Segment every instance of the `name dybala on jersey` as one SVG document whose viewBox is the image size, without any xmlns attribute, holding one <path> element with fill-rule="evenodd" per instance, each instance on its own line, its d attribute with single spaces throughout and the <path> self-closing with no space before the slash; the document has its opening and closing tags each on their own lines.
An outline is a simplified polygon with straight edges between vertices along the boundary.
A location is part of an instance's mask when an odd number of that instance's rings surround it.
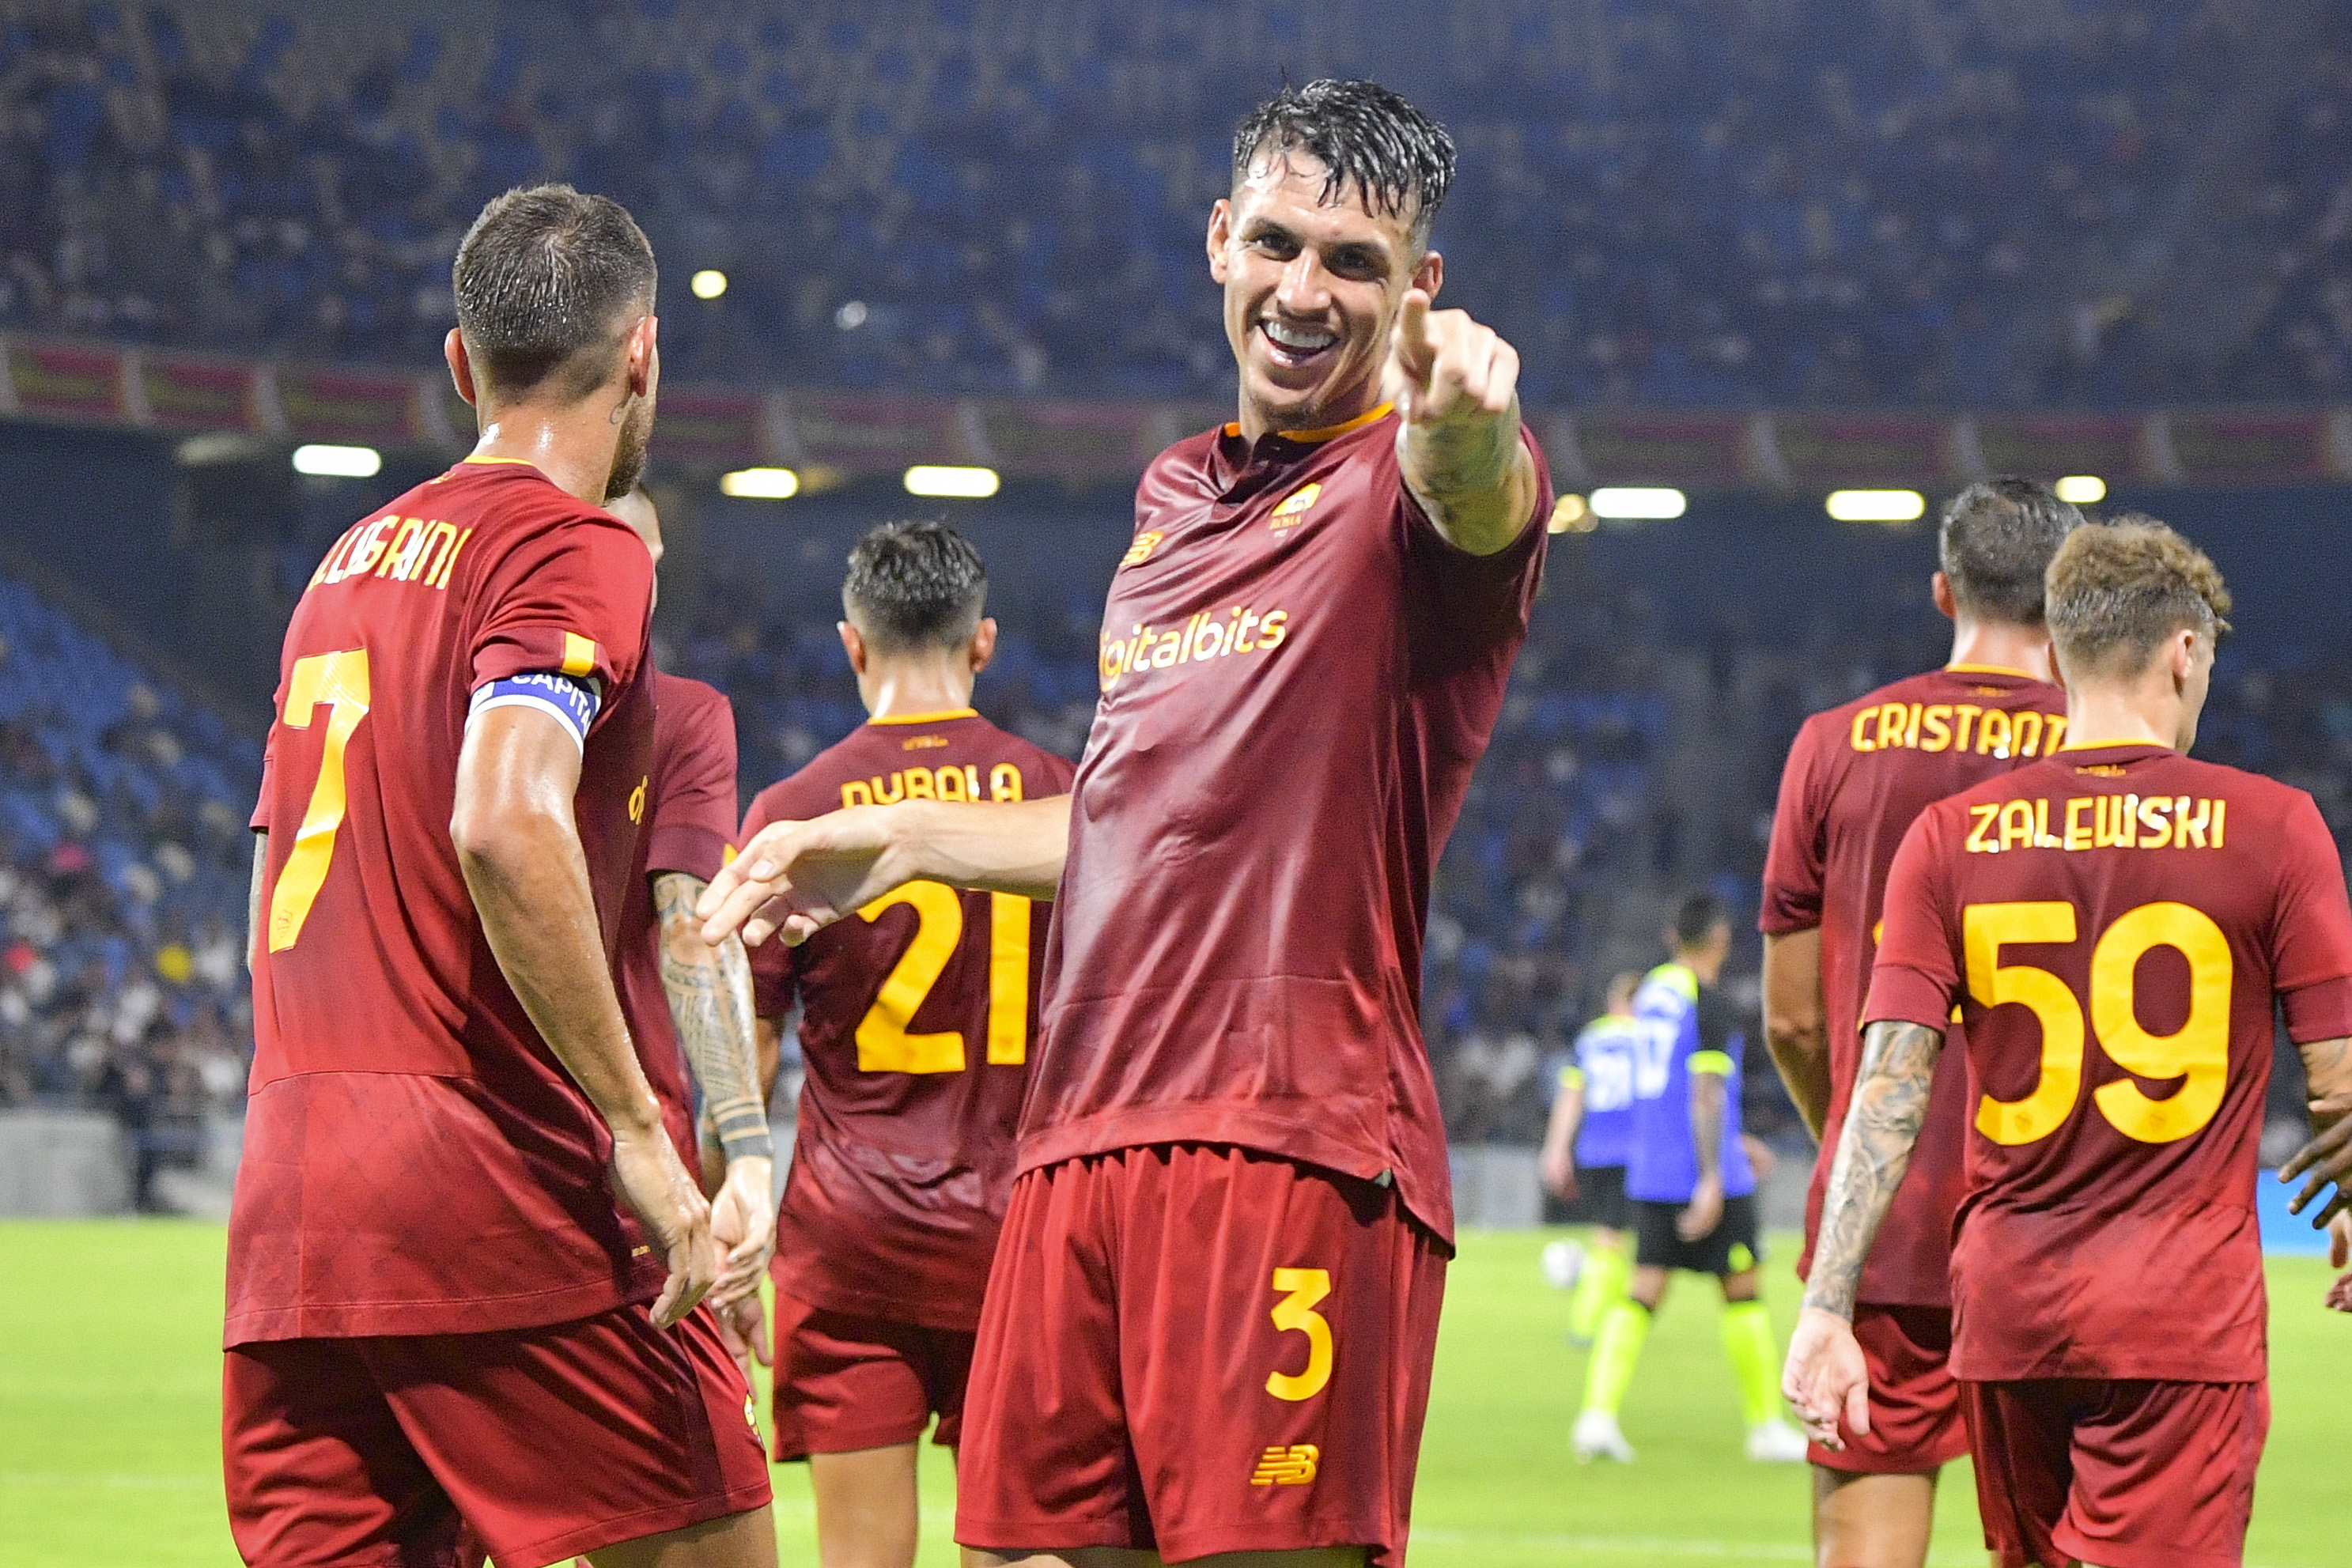
<svg viewBox="0 0 2352 1568">
<path fill-rule="evenodd" d="M 2240 1384 L 2264 1376 L 2266 1306 L 2255 1210 L 2256 1158 L 2273 1050 L 2273 998 L 2298 1043 L 2352 1035 L 2352 915 L 2336 848 L 2310 796 L 2267 779 L 2142 743 L 2073 748 L 1928 808 L 1906 837 L 1893 867 L 1866 1019 L 1943 1027 L 1953 1005 L 1961 1007 L 1973 1084 L 1965 1197 L 1953 1245 L 1954 1374 L 1974 1382 L 2085 1377 Z"/>
<path fill-rule="evenodd" d="M 347 531 L 320 564 L 291 617 L 255 826 L 269 832 L 254 978 L 256 1054 L 229 1237 L 227 1345 L 279 1338 L 465 1333 L 565 1322 L 656 1295 L 666 1268 L 605 1188 L 610 1133 L 530 1022 L 490 952 L 449 835 L 460 747 L 476 692 L 557 674 L 586 735 L 575 812 L 610 959 L 635 853 L 655 722 L 647 683 L 638 679 L 651 599 L 651 557 L 631 529 L 519 463 L 469 459 Z"/>
<path fill-rule="evenodd" d="M 1072 831 L 1046 969 L 1046 1019 L 1024 1124 L 1022 1169 L 1130 1146 L 1181 1141 L 1231 1144 L 1368 1179 L 1391 1176 L 1411 1212 L 1450 1241 L 1453 1218 L 1442 1122 L 1418 1019 L 1423 942 L 1433 866 L 1490 737 L 1540 577 L 1550 485 L 1533 441 L 1539 501 L 1514 544 L 1483 559 L 1448 543 L 1409 494 L 1397 466 L 1397 421 L 1384 405 L 1336 430 L 1244 439 L 1234 424 L 1181 442 L 1153 460 L 1137 491 L 1137 533 L 1112 582 L 1101 633 L 1099 706 L 1073 791 Z"/>
<path fill-rule="evenodd" d="M 683 873 L 708 883 L 726 862 L 736 824 L 737 744 L 731 704 L 719 691 L 698 680 L 651 671 L 656 723 L 645 821 L 638 837 L 638 866 L 625 894 L 619 979 L 620 998 L 645 1074 L 661 1104 L 666 1126 L 688 1171 L 701 1169 L 695 1117 L 696 1088 L 679 1043 L 662 973 L 659 921 L 653 899 L 652 880 L 665 873 Z"/>
<path fill-rule="evenodd" d="M 966 1333 L 974 1330 L 1013 1174 L 1014 1139 L 1036 1028 L 1034 1012 L 1051 904 L 919 882 L 898 889 L 791 948 L 775 940 L 751 950 L 759 1016 L 780 1018 L 798 996 L 804 1070 L 793 1159 L 781 1207 L 773 1276 L 783 1293 L 821 1309 Z M 745 841 L 770 821 L 804 820 L 848 806 L 916 799 L 1015 801 L 1066 792 L 1072 765 L 967 711 L 873 720 L 754 800 L 741 829 Z"/>
<path fill-rule="evenodd" d="M 1817 927 L 1831 1093 L 1819 1156 L 1811 1174 L 1800 1277 L 1807 1277 L 1832 1165 L 1861 1064 L 1861 1023 L 1889 871 L 1906 829 L 1928 804 L 2060 749 L 2067 725 L 2063 690 L 2020 672 L 1983 666 L 1950 666 L 1899 681 L 1806 720 L 1784 769 L 1764 875 L 1759 927 L 1771 936 Z M 1863 1269 L 1858 1301 L 1883 1305 L 1948 1306 L 1951 1220 L 1966 1187 L 1963 1166 L 1968 1109 L 1962 1051 L 1948 1048 L 1938 1068 L 1914 1157 Z"/>
</svg>

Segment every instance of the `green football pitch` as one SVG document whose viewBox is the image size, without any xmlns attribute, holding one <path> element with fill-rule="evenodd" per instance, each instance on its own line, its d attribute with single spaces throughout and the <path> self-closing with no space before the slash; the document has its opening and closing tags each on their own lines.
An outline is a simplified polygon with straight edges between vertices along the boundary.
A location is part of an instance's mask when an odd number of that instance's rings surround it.
<svg viewBox="0 0 2352 1568">
<path fill-rule="evenodd" d="M 1625 1411 L 1624 1428 L 1642 1456 L 1633 1468 L 1575 1466 L 1565 1441 L 1583 1363 L 1561 1338 L 1567 1298 L 1541 1285 L 1536 1262 L 1543 1234 L 1470 1234 L 1452 1276 L 1416 1506 L 1412 1560 L 1417 1568 L 1506 1568 L 1538 1564 L 1772 1564 L 1808 1562 L 1803 1469 L 1748 1465 L 1741 1456 L 1736 1408 L 1716 1334 L 1712 1286 L 1685 1279 L 1662 1315 Z M 0 1223 L 9 1287 L 0 1293 L 0 1568 L 198 1568 L 234 1564 L 217 1481 L 217 1395 L 222 1231 L 189 1222 Z M 2273 1423 L 2248 1558 L 2262 1568 L 2314 1568 L 2344 1563 L 2342 1455 L 2352 1451 L 2352 1402 L 2344 1397 L 2352 1322 L 2317 1307 L 2328 1273 L 2316 1258 L 2272 1261 Z M 1934 1563 L 1981 1564 L 1971 1490 L 1963 1465 L 1947 1476 Z M 814 1563 L 813 1520 L 804 1467 L 777 1469 L 784 1563 Z M 924 1565 L 950 1565 L 951 1473 L 942 1456 L 926 1451 Z M 1768 1294 L 1785 1332 L 1798 1292 L 1782 1247 Z"/>
</svg>

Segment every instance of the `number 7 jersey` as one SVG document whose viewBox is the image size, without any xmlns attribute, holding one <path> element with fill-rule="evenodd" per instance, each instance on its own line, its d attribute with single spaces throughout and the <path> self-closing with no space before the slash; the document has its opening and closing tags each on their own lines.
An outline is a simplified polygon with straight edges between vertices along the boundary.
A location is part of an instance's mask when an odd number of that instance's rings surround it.
<svg viewBox="0 0 2352 1568">
<path fill-rule="evenodd" d="M 1953 1251 L 1954 1373 L 1968 1381 L 2083 1378 L 2250 1382 L 2264 1376 L 2266 1306 L 2252 1187 L 2273 1054 L 2274 1004 L 2298 1043 L 2352 1035 L 2352 914 L 2336 847 L 2310 796 L 2267 779 L 2138 742 L 2070 748 L 1930 807 L 1909 830 L 1891 870 L 1865 1021 L 1902 1020 L 1941 1030 L 1955 1003 L 1962 1009 L 1971 1076 L 1967 1179 Z"/>
<path fill-rule="evenodd" d="M 570 1321 L 654 1294 L 664 1270 L 604 1186 L 610 1134 L 523 1012 L 487 943 L 450 838 L 458 758 L 473 693 L 494 681 L 562 695 L 592 681 L 600 692 L 573 807 L 610 958 L 643 810 L 654 719 L 648 683 L 638 678 L 650 604 L 651 557 L 625 524 L 564 493 L 529 465 L 467 461 L 351 528 L 325 557 L 292 615 L 254 827 L 269 832 L 254 981 L 256 1053 L 229 1239 L 227 1344 L 268 1339 L 479 1332 Z"/>
<path fill-rule="evenodd" d="M 1013 1175 L 1015 1130 L 1027 1083 L 1050 904 L 918 882 L 876 901 L 793 948 L 773 940 L 751 952 L 760 1017 L 778 1019 L 797 996 L 805 1072 L 772 1271 L 780 1291 L 821 1309 L 946 1330 L 973 1330 Z M 743 823 L 742 842 L 772 821 L 805 820 L 845 806 L 923 799 L 1014 801 L 1067 793 L 1074 767 L 968 711 L 872 721 L 756 798 Z"/>
</svg>

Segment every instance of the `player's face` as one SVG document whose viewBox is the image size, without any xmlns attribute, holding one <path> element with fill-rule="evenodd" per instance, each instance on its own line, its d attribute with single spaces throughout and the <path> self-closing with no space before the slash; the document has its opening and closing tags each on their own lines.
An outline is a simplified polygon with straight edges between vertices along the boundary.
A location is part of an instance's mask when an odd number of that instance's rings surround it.
<svg viewBox="0 0 2352 1568">
<path fill-rule="evenodd" d="M 1443 275 L 1440 257 L 1415 246 L 1408 215 L 1375 215 L 1353 186 L 1328 204 L 1324 200 L 1325 165 L 1296 150 L 1264 155 L 1213 208 L 1207 238 L 1212 274 L 1223 287 L 1225 326 L 1239 367 L 1244 423 L 1276 430 L 1313 429 L 1344 422 L 1375 404 L 1393 321 L 1406 289 L 1417 283 L 1433 293 Z"/>
</svg>

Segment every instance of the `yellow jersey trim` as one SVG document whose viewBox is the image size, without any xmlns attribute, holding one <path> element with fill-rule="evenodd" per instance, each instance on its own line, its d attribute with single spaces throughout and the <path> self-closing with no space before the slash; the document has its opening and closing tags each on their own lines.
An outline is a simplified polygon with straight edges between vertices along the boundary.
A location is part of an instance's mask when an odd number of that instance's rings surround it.
<svg viewBox="0 0 2352 1568">
<path fill-rule="evenodd" d="M 2147 747 L 2170 750 L 2158 741 L 2144 737 L 2135 738 L 2110 738 L 2078 741 L 2070 737 L 2058 749 L 2065 751 L 2127 747 Z"/>
<path fill-rule="evenodd" d="M 967 707 L 960 709 L 911 715 L 870 717 L 867 723 L 872 726 L 897 726 L 927 724 L 978 716 L 976 709 Z"/>
<path fill-rule="evenodd" d="M 2007 666 L 1954 664 L 1944 666 L 1946 673 L 1999 674 L 2009 675 L 2030 680 L 2040 679 L 2029 672 Z"/>
<path fill-rule="evenodd" d="M 529 466 L 537 466 L 527 459 L 490 455 L 470 455 L 460 460 L 460 465 L 507 465 Z"/>
<path fill-rule="evenodd" d="M 598 645 L 593 640 L 567 631 L 564 634 L 563 653 L 561 673 L 569 677 L 583 677 L 593 673 L 598 654 Z"/>
<path fill-rule="evenodd" d="M 1386 416 L 1393 411 L 1393 402 L 1384 402 L 1352 419 L 1334 425 L 1300 431 L 1277 431 L 1269 433 L 1289 441 L 1307 444 L 1321 444 L 1360 428 Z M 1238 422 L 1228 422 L 1223 426 L 1223 434 L 1229 436 L 1240 436 L 1241 427 Z"/>
<path fill-rule="evenodd" d="M 1727 1077 L 1733 1071 L 1733 1062 L 1728 1053 L 1714 1051 L 1703 1051 L 1693 1053 L 1689 1060 L 1690 1071 Z"/>
</svg>

